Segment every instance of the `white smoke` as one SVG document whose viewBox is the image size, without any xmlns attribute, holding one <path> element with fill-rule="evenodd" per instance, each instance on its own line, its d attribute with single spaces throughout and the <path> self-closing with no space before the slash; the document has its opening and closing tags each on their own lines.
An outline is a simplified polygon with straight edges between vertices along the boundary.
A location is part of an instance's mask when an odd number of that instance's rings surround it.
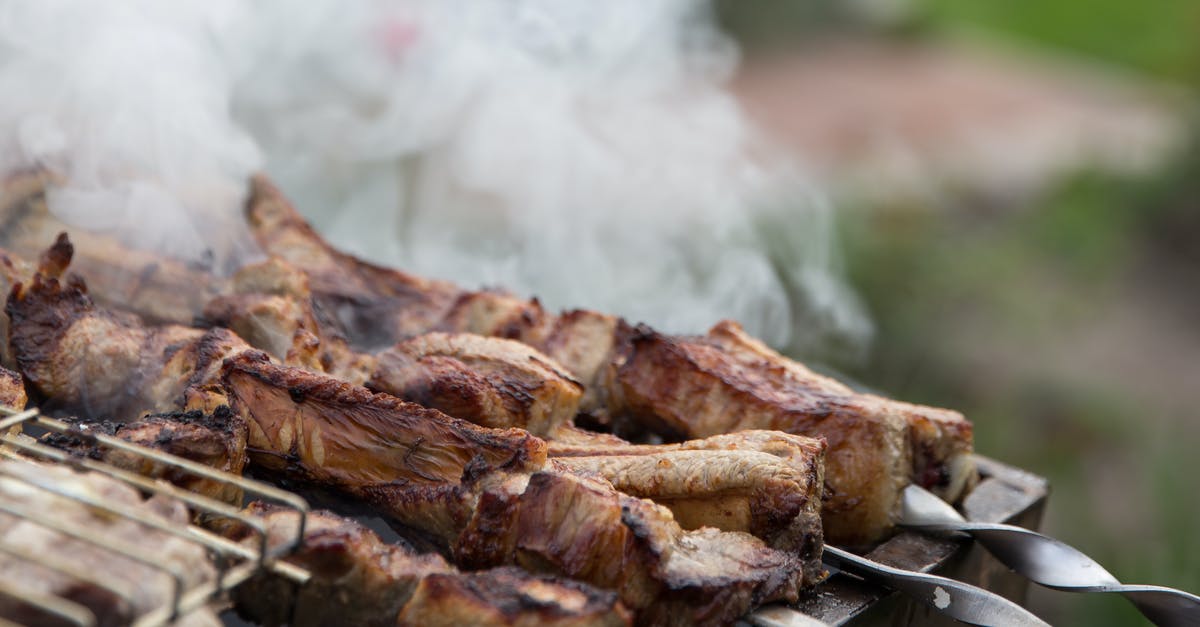
<svg viewBox="0 0 1200 627">
<path fill-rule="evenodd" d="M 74 225 L 119 236 L 132 244 L 196 261 L 222 261 L 240 250 L 245 243 L 235 226 L 246 177 L 262 164 L 255 142 L 229 117 L 235 65 L 233 51 L 222 49 L 222 35 L 248 18 L 243 5 L 233 1 L 99 2 L 47 0 L 0 2 L 0 171 L 40 165 L 64 174 L 69 182 L 50 191 L 49 206 L 60 218 Z"/>
<path fill-rule="evenodd" d="M 737 63 L 736 49 L 714 28 L 705 3 L 694 0 L 575 2 L 520 0 L 353 2 L 160 2 L 154 1 L 0 3 L 0 150 L 0 166 L 45 162 L 69 173 L 71 184 L 50 198 L 53 210 L 72 221 L 162 243 L 161 248 L 186 256 L 223 251 L 247 173 L 261 165 L 335 243 L 380 261 L 472 286 L 494 285 L 541 297 L 551 308 L 582 306 L 612 311 L 674 331 L 701 331 L 719 318 L 734 317 L 775 345 L 795 341 L 799 320 L 819 327 L 802 329 L 804 337 L 834 332 L 861 338 L 870 328 L 833 272 L 828 211 L 756 135 L 723 85 Z"/>
</svg>

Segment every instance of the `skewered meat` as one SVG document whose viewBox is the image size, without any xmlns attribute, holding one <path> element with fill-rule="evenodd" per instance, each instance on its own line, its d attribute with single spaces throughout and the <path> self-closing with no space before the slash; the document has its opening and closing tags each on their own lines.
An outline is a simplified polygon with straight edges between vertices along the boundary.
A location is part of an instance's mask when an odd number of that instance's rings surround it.
<svg viewBox="0 0 1200 627">
<path fill-rule="evenodd" d="M 744 531 L 764 539 L 770 546 L 798 554 L 810 570 L 805 573 L 806 581 L 819 579 L 822 532 L 820 513 L 825 445 L 822 441 L 772 431 L 749 431 L 666 445 L 639 445 L 605 440 L 568 443 L 550 440 L 550 455 L 565 467 L 597 473 L 624 493 L 653 500 L 668 507 L 684 528 L 693 529 L 709 526 L 731 531 Z"/>
<path fill-rule="evenodd" d="M 337 482 L 343 472 L 372 473 L 380 465 L 394 464 L 398 456 L 404 466 L 402 474 L 389 467 L 385 475 L 394 480 L 398 476 L 412 482 L 432 482 L 438 485 L 456 483 L 480 452 L 479 447 L 500 442 L 501 446 L 492 446 L 500 455 L 493 460 L 488 460 L 486 452 L 482 459 L 492 462 L 492 467 L 507 466 L 514 467 L 513 460 L 523 455 L 534 460 L 525 469 L 537 468 L 544 457 L 541 443 L 524 432 L 508 432 L 508 442 L 501 441 L 491 432 L 388 397 L 370 395 L 367 391 L 328 378 L 306 377 L 304 372 L 271 367 L 260 354 L 257 373 L 287 374 L 291 377 L 273 381 L 275 396 L 286 396 L 285 402 L 269 398 L 240 399 L 256 419 L 251 423 L 250 444 L 261 466 L 284 467 L 291 463 L 289 456 L 314 456 L 319 474 L 315 480 Z M 371 425 L 372 436 L 356 441 L 345 440 L 345 432 L 313 428 L 331 418 Z M 297 398 L 304 398 L 305 411 L 270 412 L 273 407 L 288 407 Z M 457 439 L 446 449 L 446 432 L 429 433 L 444 424 L 451 424 Z M 811 574 L 817 556 L 809 551 L 804 560 Z M 445 468 L 437 466 L 446 459 L 436 459 L 442 453 L 452 456 Z M 432 466 L 420 464 L 432 456 L 438 461 Z M 136 328 L 149 335 L 151 331 L 130 323 L 125 328 Z M 50 292 L 47 280 L 41 289 L 29 293 Z M 428 448 L 441 445 L 440 453 L 430 453 Z M 92 308 L 84 318 L 102 313 Z M 780 514 L 787 519 L 794 518 L 793 511 Z M 408 422 L 400 422 L 396 415 L 403 415 Z M 52 305 L 58 301 L 47 300 L 45 304 Z M 70 390 L 59 389 L 60 396 Z M 159 398 L 178 398 L 174 394 Z M 463 440 L 464 434 L 475 440 Z"/>
<path fill-rule="evenodd" d="M 913 454 L 914 481 L 952 503 L 972 487 L 978 476 L 974 467 L 972 425 L 960 413 L 949 410 L 906 403 L 870 394 L 860 394 L 834 379 L 818 375 L 802 365 L 781 355 L 746 333 L 736 322 L 723 321 L 712 328 L 705 338 L 746 367 L 772 378 L 782 387 L 849 399 L 862 404 L 864 414 L 879 415 L 893 413 L 902 417 L 908 426 Z"/>
<path fill-rule="evenodd" d="M 0 405 L 13 409 L 24 409 L 28 401 L 26 392 L 22 378 L 19 374 L 1 366 L 0 369 Z"/>
<path fill-rule="evenodd" d="M 311 276 L 314 299 L 335 313 L 352 345 L 371 350 L 432 329 L 513 337 L 536 347 L 566 367 L 586 387 L 580 410 L 629 430 L 648 431 L 671 438 L 702 437 L 737 429 L 770 428 L 829 439 L 826 480 L 831 492 L 824 514 L 827 540 L 845 544 L 863 544 L 877 539 L 890 530 L 897 515 L 901 489 L 913 479 L 950 500 L 957 499 L 976 477 L 971 460 L 971 428 L 959 414 L 856 393 L 770 350 L 729 323 L 718 324 L 705 338 L 663 336 L 644 326 L 633 328 L 612 316 L 579 310 L 556 316 L 545 313 L 536 301 L 525 301 L 499 292 L 471 292 L 365 263 L 333 249 L 312 230 L 270 183 L 260 177 L 253 181 L 246 215 L 265 251 L 284 257 Z"/>
<path fill-rule="evenodd" d="M 73 248 L 64 233 L 42 257 L 38 271 L 28 285 L 18 284 L 10 294 L 6 310 L 10 319 L 10 347 L 18 367 L 32 388 L 48 399 L 48 405 L 87 418 L 127 419 L 145 412 L 173 411 L 182 407 L 210 409 L 219 403 L 208 398 L 223 358 L 251 348 L 227 329 L 216 328 L 205 331 L 176 325 L 149 327 L 134 315 L 95 307 L 83 281 L 73 274 L 63 279 L 64 272 L 72 260 Z"/>
<path fill-rule="evenodd" d="M 164 572 L 100 546 L 73 538 L 39 525 L 35 520 L 49 520 L 78 529 L 82 528 L 108 546 L 116 544 L 138 547 L 154 546 L 155 555 L 182 573 L 186 587 L 213 580 L 217 574 L 201 545 L 188 542 L 174 536 L 27 485 L 14 477 L 53 484 L 59 490 L 96 499 L 176 525 L 187 524 L 187 510 L 178 502 L 157 496 L 145 501 L 133 488 L 94 473 L 78 473 L 65 467 L 11 460 L 0 462 L 0 497 L 7 507 L 15 507 L 30 515 L 29 521 L 0 512 L 0 544 L 26 555 L 40 556 L 43 560 L 74 565 L 81 578 L 5 553 L 0 553 L 0 579 L 28 594 L 52 595 L 83 605 L 94 613 L 102 626 L 128 625 L 137 617 L 170 602 L 173 587 L 171 578 Z M 55 624 L 52 619 L 18 598 L 0 596 L 0 617 L 26 624 Z M 201 609 L 182 617 L 178 625 L 220 625 L 209 609 Z"/>
<path fill-rule="evenodd" d="M 575 418 L 582 394 L 582 387 L 547 356 L 526 345 L 513 341 L 468 334 L 429 333 L 406 340 L 379 354 L 375 370 L 367 386 L 484 426 L 495 427 L 519 427 L 546 438 Z"/>
<path fill-rule="evenodd" d="M 145 456 L 109 448 L 88 437 L 97 433 L 112 436 L 240 476 L 246 464 L 246 426 L 244 421 L 223 404 L 209 414 L 198 410 L 152 415 L 128 422 L 102 421 L 98 422 L 74 421 L 78 431 L 73 433 L 49 433 L 41 438 L 43 443 L 84 455 L 151 478 L 162 478 L 189 491 L 241 506 L 242 492 L 233 484 L 197 476 L 176 467 L 157 462 Z"/>
<path fill-rule="evenodd" d="M 383 349 L 401 339 L 433 329 L 449 312 L 462 291 L 450 283 L 428 280 L 364 262 L 333 249 L 294 210 L 278 191 L 262 177 L 256 177 L 252 182 L 247 219 L 261 246 L 268 252 L 303 270 L 309 278 L 311 289 L 323 309 L 334 313 L 345 335 L 360 348 Z"/>
<path fill-rule="evenodd" d="M 361 384 L 371 375 L 376 362 L 372 356 L 353 351 L 333 323 L 322 321 L 313 303 L 306 275 L 277 257 L 273 257 L 263 262 L 247 265 L 235 273 L 231 285 L 232 293 L 216 297 L 204 307 L 203 320 L 210 325 L 227 327 L 252 345 L 284 363 L 330 374 L 350 383 Z"/>
<path fill-rule="evenodd" d="M 430 535 L 453 554 L 457 563 L 471 569 L 515 564 L 534 571 L 565 575 L 618 593 L 640 621 L 672 623 L 724 623 L 762 602 L 793 598 L 804 581 L 799 558 L 767 547 L 751 535 L 706 529 L 685 533 L 664 507 L 620 493 L 602 479 L 584 477 L 557 466 L 545 466 L 545 444 L 522 431 L 486 429 L 302 370 L 272 365 L 264 356 L 240 355 L 225 363 L 225 381 L 231 400 L 251 421 L 251 446 L 267 450 L 252 451 L 311 479 L 361 498 L 402 525 Z"/>
<path fill-rule="evenodd" d="M 912 463 L 907 428 L 902 416 L 881 412 L 850 397 L 814 393 L 771 376 L 766 368 L 750 368 L 728 358 L 728 354 L 700 338 L 674 338 L 641 327 L 628 330 L 613 371 L 613 403 L 618 417 L 675 437 L 702 437 L 748 429 L 769 429 L 824 436 L 828 443 L 825 482 L 831 487 L 822 507 L 826 533 L 831 542 L 862 545 L 884 534 L 892 527 Z"/>
<path fill-rule="evenodd" d="M 572 581 L 531 575 L 517 568 L 502 568 L 462 574 L 437 554 L 418 554 L 401 544 L 386 544 L 368 528 L 323 510 L 308 514 L 303 546 L 287 559 L 312 572 L 312 578 L 302 586 L 269 574 L 261 575 L 238 587 L 233 598 L 241 616 L 269 626 L 289 624 L 299 627 L 310 625 L 510 625 L 613 626 L 629 624 L 630 614 L 619 604 L 615 594 Z M 254 502 L 246 511 L 265 521 L 272 544 L 291 537 L 296 525 L 296 513 Z"/>
</svg>

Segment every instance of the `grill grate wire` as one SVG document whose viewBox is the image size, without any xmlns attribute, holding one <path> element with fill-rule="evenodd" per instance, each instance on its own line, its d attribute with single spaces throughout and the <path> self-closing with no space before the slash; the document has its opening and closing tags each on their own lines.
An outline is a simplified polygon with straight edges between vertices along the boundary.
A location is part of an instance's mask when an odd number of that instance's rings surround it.
<svg viewBox="0 0 1200 627">
<path fill-rule="evenodd" d="M 299 496 L 264 483 L 219 470 L 180 457 L 103 434 L 90 432 L 40 413 L 36 408 L 20 411 L 0 405 L 1 458 L 24 460 L 38 459 L 108 476 L 146 493 L 166 496 L 185 503 L 192 511 L 232 519 L 250 529 L 256 538 L 252 545 L 235 542 L 193 524 L 181 526 L 86 495 L 75 493 L 50 482 L 0 469 L 0 476 L 40 490 L 204 547 L 215 559 L 217 577 L 188 586 L 184 575 L 163 556 L 149 549 L 116 540 L 89 528 L 28 511 L 17 504 L 0 502 L 0 513 L 7 514 L 140 563 L 171 577 L 172 598 L 161 606 L 134 619 L 133 627 L 152 627 L 167 624 L 217 598 L 258 573 L 269 571 L 302 585 L 310 576 L 306 570 L 281 559 L 299 547 L 303 540 L 310 505 Z M 240 489 L 245 495 L 274 502 L 297 512 L 295 534 L 271 548 L 264 522 L 225 502 L 185 490 L 160 479 L 153 479 L 105 462 L 75 455 L 17 434 L 27 426 L 36 426 L 48 431 L 70 435 L 93 444 L 120 451 L 199 477 Z M 8 581 L 0 581 L 0 595 L 14 597 L 70 624 L 91 627 L 97 624 L 97 618 L 89 608 L 71 600 L 26 590 Z M 97 575 L 55 555 L 37 554 L 0 539 L 0 553 L 53 570 L 128 598 L 123 591 Z M 0 627 L 14 624 L 0 617 Z"/>
</svg>

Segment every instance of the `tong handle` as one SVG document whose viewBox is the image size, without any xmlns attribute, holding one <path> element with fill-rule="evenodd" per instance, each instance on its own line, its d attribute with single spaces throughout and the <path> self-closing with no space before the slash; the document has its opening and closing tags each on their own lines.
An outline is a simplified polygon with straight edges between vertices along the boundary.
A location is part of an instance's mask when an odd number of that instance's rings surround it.
<svg viewBox="0 0 1200 627">
<path fill-rule="evenodd" d="M 1114 593 L 1122 595 L 1135 605 L 1140 612 L 1154 623 L 1165 627 L 1188 626 L 1200 627 L 1200 596 L 1168 587 L 1122 584 L 1098 563 L 1080 551 L 1060 541 L 1030 530 L 1011 525 L 967 522 L 946 522 L 910 525 L 904 525 L 915 529 L 944 532 L 965 532 L 973 537 L 1001 562 L 1017 573 L 1043 586 L 1065 591 Z"/>
<path fill-rule="evenodd" d="M 877 581 L 893 589 L 901 591 L 910 596 L 957 620 L 977 625 L 1048 626 L 1045 622 L 1012 601 L 986 590 L 948 578 L 890 567 L 831 546 L 825 546 L 824 559 L 826 563 L 846 572 Z"/>
</svg>

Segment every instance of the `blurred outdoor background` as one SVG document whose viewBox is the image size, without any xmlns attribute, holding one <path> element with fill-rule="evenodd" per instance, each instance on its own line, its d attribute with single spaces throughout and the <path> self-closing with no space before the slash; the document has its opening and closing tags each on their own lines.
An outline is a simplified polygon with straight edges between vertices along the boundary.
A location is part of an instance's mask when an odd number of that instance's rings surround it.
<svg viewBox="0 0 1200 627">
<path fill-rule="evenodd" d="M 734 90 L 752 117 L 808 167 L 835 206 L 845 269 L 876 327 L 865 355 L 826 346 L 792 347 L 799 356 L 828 364 L 861 384 L 903 399 L 960 409 L 975 422 L 977 451 L 1050 478 L 1052 492 L 1043 530 L 1086 551 L 1125 582 L 1156 583 L 1200 592 L 1200 207 L 1200 115 L 1195 90 L 1200 73 L 1200 2 L 1049 1 L 959 2 L 936 0 L 777 3 L 731 0 L 717 4 L 721 23 L 742 45 L 743 55 Z M 1119 598 L 1085 597 L 1031 589 L 1032 609 L 1057 625 L 1139 624 L 1140 615 Z"/>
</svg>

